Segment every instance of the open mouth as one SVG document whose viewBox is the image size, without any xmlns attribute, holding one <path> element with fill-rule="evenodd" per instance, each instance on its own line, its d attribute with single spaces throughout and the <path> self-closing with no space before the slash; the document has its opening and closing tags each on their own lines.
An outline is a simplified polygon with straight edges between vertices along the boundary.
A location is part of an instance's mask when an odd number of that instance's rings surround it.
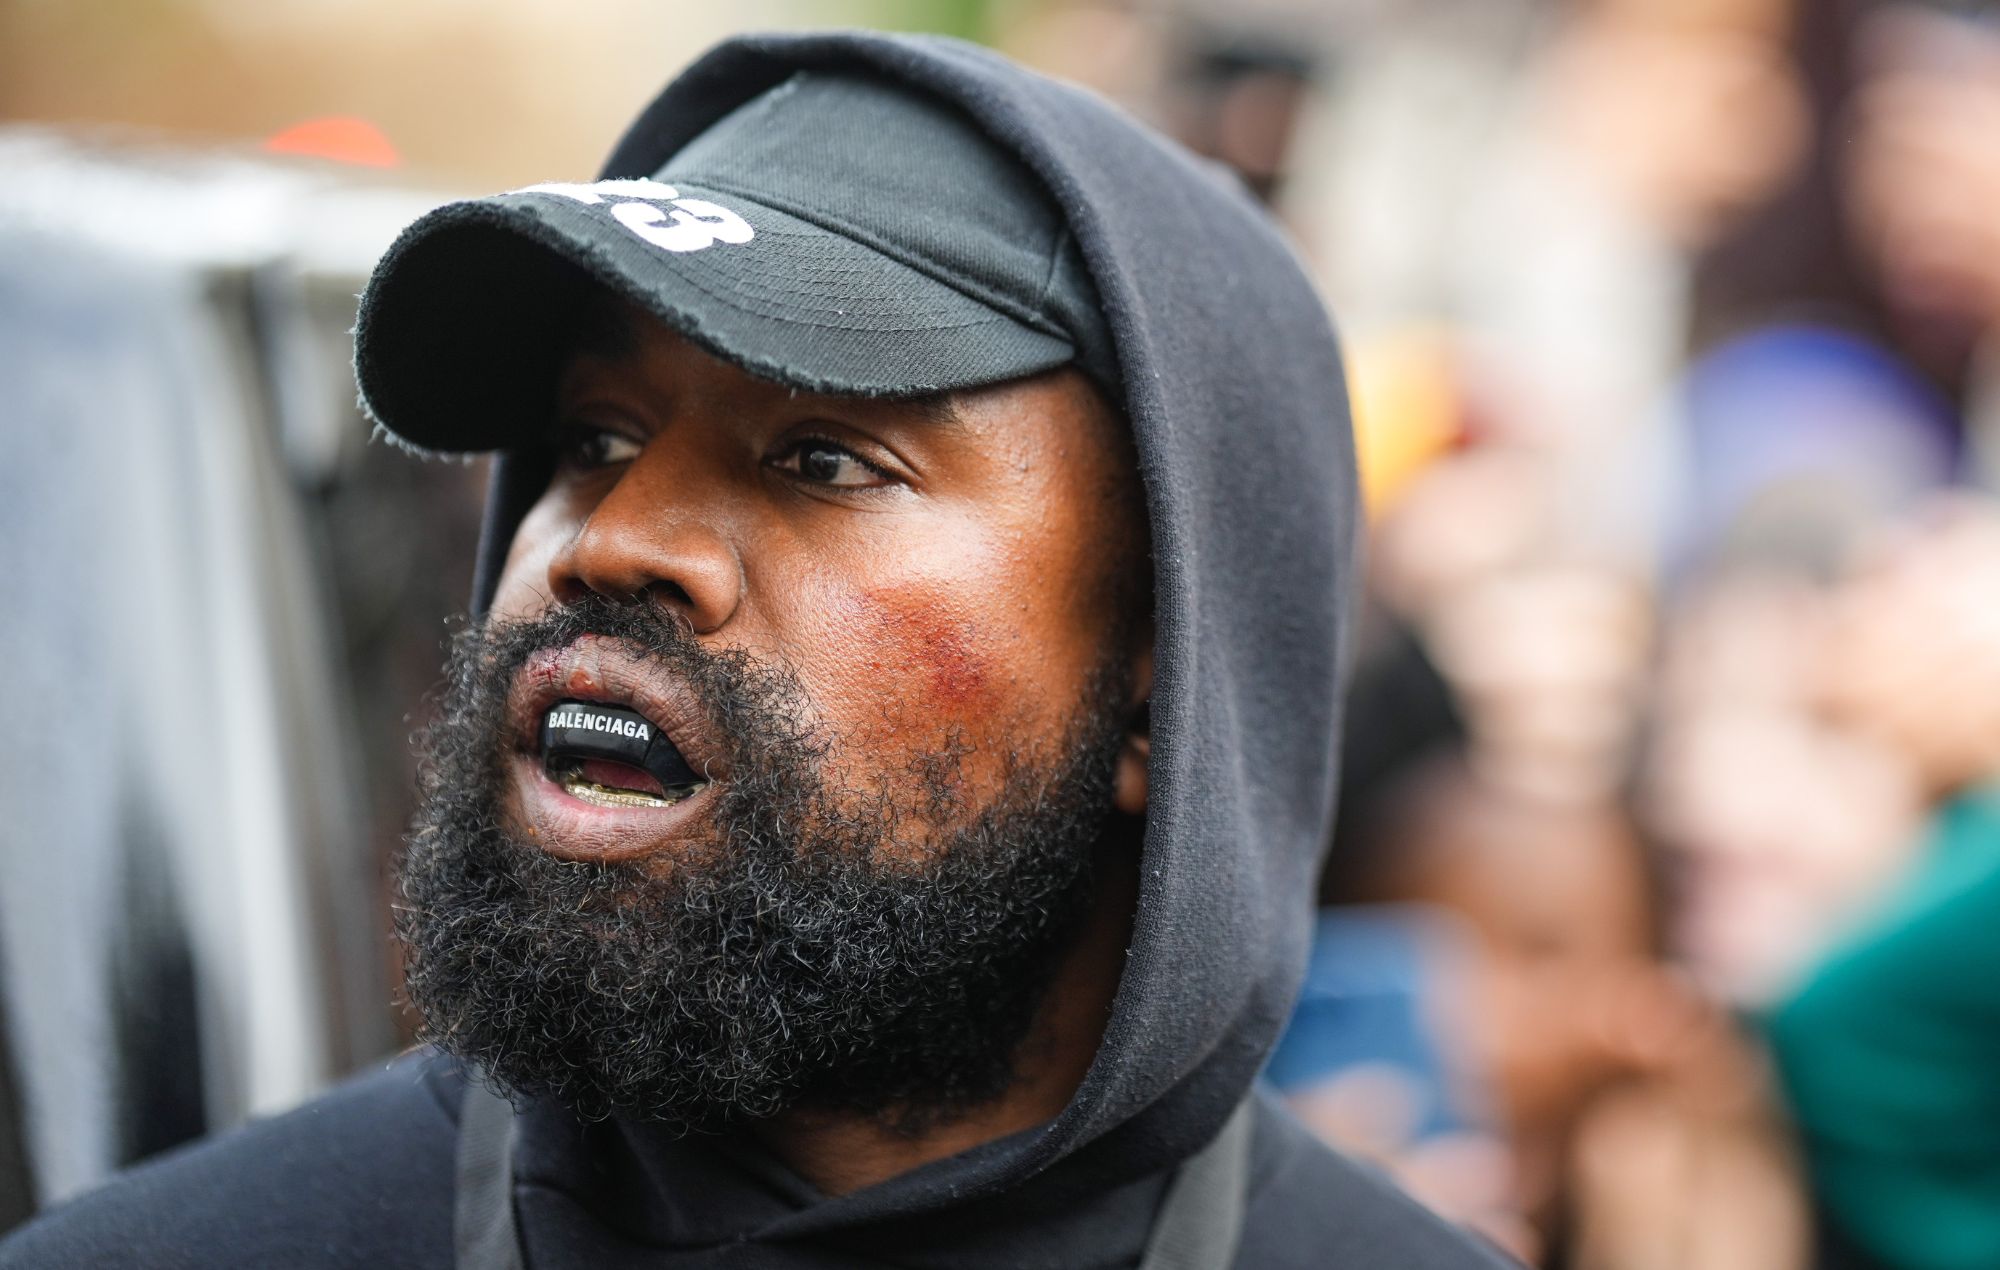
<svg viewBox="0 0 2000 1270">
<path fill-rule="evenodd" d="M 695 794 L 709 782 L 686 761 L 661 727 L 636 710 L 601 702 L 564 700 L 548 708 L 541 722 L 540 747 L 545 774 L 567 794 L 586 804 L 608 808 L 665 808 Z"/>
</svg>

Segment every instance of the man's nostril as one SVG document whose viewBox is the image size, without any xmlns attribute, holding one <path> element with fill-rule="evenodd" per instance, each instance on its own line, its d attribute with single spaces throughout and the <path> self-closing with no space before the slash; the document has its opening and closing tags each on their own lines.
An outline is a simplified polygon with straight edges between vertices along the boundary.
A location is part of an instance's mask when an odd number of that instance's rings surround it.
<svg viewBox="0 0 2000 1270">
<path fill-rule="evenodd" d="M 693 596 L 680 584 L 669 580 L 655 583 L 647 588 L 647 596 L 655 602 L 670 606 L 677 612 L 684 612 L 693 607 L 694 603 Z"/>
</svg>

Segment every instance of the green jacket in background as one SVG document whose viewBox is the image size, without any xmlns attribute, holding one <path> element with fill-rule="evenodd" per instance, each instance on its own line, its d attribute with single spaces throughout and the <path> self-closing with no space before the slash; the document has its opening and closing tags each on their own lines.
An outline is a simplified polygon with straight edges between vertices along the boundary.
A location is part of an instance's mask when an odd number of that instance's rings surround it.
<svg viewBox="0 0 2000 1270">
<path fill-rule="evenodd" d="M 1771 1020 L 1772 1043 L 1802 1136 L 1816 1191 L 1831 1223 L 1863 1250 L 1899 1270 L 1995 1270 L 2000 1267 L 2000 787 L 1989 787 L 1955 800 L 1938 814 L 1914 874 L 1856 937 L 1835 951 Z"/>
</svg>

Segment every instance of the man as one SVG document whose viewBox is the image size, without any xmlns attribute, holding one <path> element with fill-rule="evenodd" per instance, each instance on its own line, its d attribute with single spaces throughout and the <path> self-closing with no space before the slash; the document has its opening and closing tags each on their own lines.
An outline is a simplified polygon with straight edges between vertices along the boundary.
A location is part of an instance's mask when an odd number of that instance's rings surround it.
<svg viewBox="0 0 2000 1270">
<path fill-rule="evenodd" d="M 501 450 L 475 593 L 482 620 L 457 646 L 401 889 L 411 991 L 435 1047 L 298 1111 L 165 1161 L 51 1216 L 0 1250 L 0 1265 L 1488 1266 L 1498 1260 L 1322 1147 L 1249 1089 L 1293 996 L 1305 950 L 1314 866 L 1331 815 L 1337 676 L 1355 507 L 1341 374 L 1325 314 L 1267 220 L 1228 182 L 1091 97 L 953 41 L 836 35 L 733 40 L 687 70 L 636 122 L 595 184 L 549 184 L 435 211 L 390 249 L 363 298 L 356 361 L 365 406 L 387 431 L 424 450 Z"/>
</svg>

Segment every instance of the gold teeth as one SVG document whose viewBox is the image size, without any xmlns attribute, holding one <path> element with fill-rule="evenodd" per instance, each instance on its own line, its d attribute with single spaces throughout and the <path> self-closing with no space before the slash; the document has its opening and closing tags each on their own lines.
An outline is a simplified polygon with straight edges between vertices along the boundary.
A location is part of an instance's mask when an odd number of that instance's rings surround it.
<svg viewBox="0 0 2000 1270">
<path fill-rule="evenodd" d="M 606 808 L 651 808 L 666 807 L 679 800 L 666 798 L 644 792 L 607 786 L 587 780 L 572 772 L 562 777 L 561 784 L 566 793 L 584 802 Z"/>
</svg>

